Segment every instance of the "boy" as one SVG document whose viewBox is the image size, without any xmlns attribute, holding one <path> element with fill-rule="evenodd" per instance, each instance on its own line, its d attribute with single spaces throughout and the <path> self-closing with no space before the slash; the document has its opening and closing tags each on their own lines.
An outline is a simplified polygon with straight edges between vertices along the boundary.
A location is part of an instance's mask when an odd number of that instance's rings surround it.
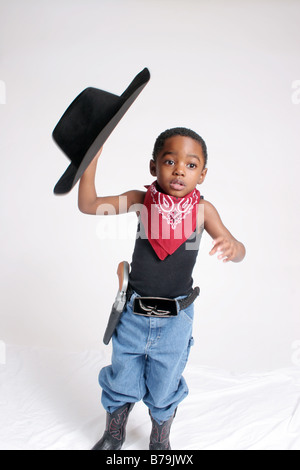
<svg viewBox="0 0 300 470">
<path fill-rule="evenodd" d="M 164 132 L 157 138 L 150 163 L 150 174 L 157 179 L 146 191 L 129 191 L 119 196 L 97 197 L 94 183 L 97 161 L 102 149 L 83 175 L 79 187 L 78 207 L 81 211 L 88 214 L 101 214 L 101 206 L 110 204 L 117 213 L 131 211 L 139 207 L 139 230 L 133 255 L 126 306 L 112 339 L 113 343 L 112 365 L 102 369 L 98 378 L 102 389 L 102 403 L 107 412 L 107 426 L 102 438 L 92 450 L 120 450 L 124 442 L 128 416 L 135 402 L 143 400 L 149 409 L 152 425 L 149 450 L 170 450 L 170 428 L 178 406 L 188 393 L 186 382 L 182 376 L 192 344 L 193 302 L 200 291 L 192 288 L 192 272 L 196 261 L 202 230 L 206 230 L 215 242 L 210 255 L 219 252 L 218 258 L 224 262 L 241 262 L 245 255 L 245 246 L 234 238 L 223 224 L 217 211 L 213 205 L 201 198 L 197 186 L 204 182 L 207 172 L 207 149 L 204 141 L 197 133 L 185 128 L 174 128 Z M 166 303 L 163 299 L 175 299 L 176 313 L 165 307 Z M 127 206 L 118 204 L 120 196 L 127 197 Z M 139 310 L 137 315 L 137 301 Z"/>
</svg>

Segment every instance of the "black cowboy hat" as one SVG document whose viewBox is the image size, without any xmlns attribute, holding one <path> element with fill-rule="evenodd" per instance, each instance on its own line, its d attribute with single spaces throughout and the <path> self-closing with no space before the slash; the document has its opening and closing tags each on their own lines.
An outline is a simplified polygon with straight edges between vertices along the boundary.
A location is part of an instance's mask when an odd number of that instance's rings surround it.
<svg viewBox="0 0 300 470">
<path fill-rule="evenodd" d="M 71 161 L 71 163 L 54 188 L 54 194 L 64 194 L 69 192 L 75 185 L 114 129 L 150 79 L 149 69 L 145 68 L 134 79 L 121 96 L 118 96 L 100 89 L 92 88 L 87 88 L 78 95 L 65 112 L 55 128 L 52 135 L 54 140 Z"/>
</svg>

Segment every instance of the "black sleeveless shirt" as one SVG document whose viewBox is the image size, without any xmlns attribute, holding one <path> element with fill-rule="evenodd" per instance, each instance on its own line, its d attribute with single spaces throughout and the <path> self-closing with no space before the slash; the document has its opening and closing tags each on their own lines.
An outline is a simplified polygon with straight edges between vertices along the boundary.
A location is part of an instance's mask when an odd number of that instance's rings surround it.
<svg viewBox="0 0 300 470">
<path fill-rule="evenodd" d="M 129 281 L 131 286 L 140 296 L 151 297 L 159 297 L 172 298 L 187 295 L 191 292 L 193 284 L 192 273 L 197 258 L 202 232 L 197 235 L 197 229 L 187 241 L 180 246 L 172 255 L 168 255 L 163 261 L 159 259 L 147 238 L 142 222 L 139 222 L 136 241 L 132 259 Z"/>
</svg>

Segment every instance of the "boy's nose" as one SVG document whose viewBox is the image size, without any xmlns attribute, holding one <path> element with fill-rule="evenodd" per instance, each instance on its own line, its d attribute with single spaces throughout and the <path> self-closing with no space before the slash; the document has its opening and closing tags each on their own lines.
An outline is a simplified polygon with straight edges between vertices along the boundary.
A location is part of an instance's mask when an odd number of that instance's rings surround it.
<svg viewBox="0 0 300 470">
<path fill-rule="evenodd" d="M 184 168 L 182 165 L 176 165 L 174 169 L 174 174 L 178 176 L 184 176 L 185 173 Z"/>
</svg>

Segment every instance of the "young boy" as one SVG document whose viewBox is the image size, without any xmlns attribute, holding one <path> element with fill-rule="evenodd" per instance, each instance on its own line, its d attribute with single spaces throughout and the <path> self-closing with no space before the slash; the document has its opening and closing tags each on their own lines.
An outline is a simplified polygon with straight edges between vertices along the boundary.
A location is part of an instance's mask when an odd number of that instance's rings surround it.
<svg viewBox="0 0 300 470">
<path fill-rule="evenodd" d="M 204 141 L 197 133 L 185 128 L 174 128 L 164 132 L 157 138 L 150 163 L 150 174 L 157 179 L 146 191 L 131 190 L 119 196 L 97 197 L 94 183 L 97 161 L 102 149 L 83 175 L 80 182 L 78 204 L 80 211 L 89 214 L 100 214 L 102 204 L 110 204 L 117 213 L 136 210 L 139 217 L 139 228 L 133 255 L 126 306 L 113 337 L 112 364 L 102 369 L 98 378 L 102 389 L 102 403 L 107 412 L 107 426 L 102 438 L 92 450 L 120 450 L 124 442 L 126 426 L 129 413 L 136 402 L 142 399 L 149 409 L 152 425 L 149 450 L 170 450 L 169 433 L 179 403 L 188 395 L 188 388 L 182 375 L 193 342 L 192 329 L 194 309 L 193 303 L 199 292 L 198 288 L 193 289 L 192 272 L 196 261 L 202 230 L 206 230 L 213 239 L 214 245 L 209 255 L 217 253 L 220 260 L 238 262 L 242 261 L 245 255 L 245 247 L 224 226 L 215 207 L 200 196 L 197 186 L 204 182 L 207 172 L 207 149 Z M 172 313 L 161 299 L 175 299 L 177 311 Z M 121 196 L 126 196 L 127 206 L 118 203 Z M 155 307 L 148 305 L 154 297 Z M 136 315 L 137 301 L 140 312 Z"/>
</svg>

